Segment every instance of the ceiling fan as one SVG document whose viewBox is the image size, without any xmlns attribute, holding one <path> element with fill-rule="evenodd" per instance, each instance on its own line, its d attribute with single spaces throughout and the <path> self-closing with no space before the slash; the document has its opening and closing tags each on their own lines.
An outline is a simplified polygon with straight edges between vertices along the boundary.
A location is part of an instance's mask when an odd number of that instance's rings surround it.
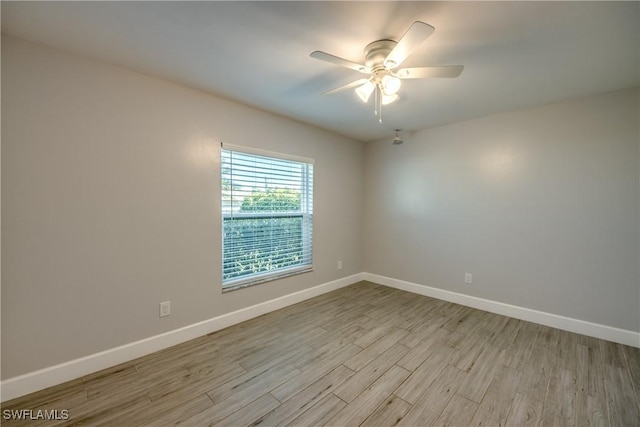
<svg viewBox="0 0 640 427">
<path fill-rule="evenodd" d="M 374 113 L 382 124 L 382 105 L 388 105 L 400 98 L 398 94 L 402 79 L 416 79 L 438 77 L 458 77 L 462 72 L 464 67 L 460 65 L 440 66 L 431 66 L 396 69 L 404 60 L 425 40 L 434 32 L 435 28 L 421 21 L 415 21 L 398 42 L 387 39 L 377 40 L 367 45 L 364 50 L 365 64 L 360 64 L 320 51 L 315 51 L 310 54 L 311 57 L 351 69 L 369 76 L 328 91 L 322 94 L 326 95 L 353 88 L 358 96 L 366 104 L 373 93 L 375 101 Z"/>
</svg>

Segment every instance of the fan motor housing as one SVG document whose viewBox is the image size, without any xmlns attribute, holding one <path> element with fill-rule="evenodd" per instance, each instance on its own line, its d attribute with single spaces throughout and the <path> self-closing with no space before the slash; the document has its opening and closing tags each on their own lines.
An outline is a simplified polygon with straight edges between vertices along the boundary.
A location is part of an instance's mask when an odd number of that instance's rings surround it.
<svg viewBox="0 0 640 427">
<path fill-rule="evenodd" d="M 381 39 L 373 42 L 367 45 L 364 50 L 365 58 L 365 65 L 370 68 L 374 69 L 381 66 L 384 67 L 384 60 L 396 45 L 397 42 L 387 39 Z"/>
</svg>

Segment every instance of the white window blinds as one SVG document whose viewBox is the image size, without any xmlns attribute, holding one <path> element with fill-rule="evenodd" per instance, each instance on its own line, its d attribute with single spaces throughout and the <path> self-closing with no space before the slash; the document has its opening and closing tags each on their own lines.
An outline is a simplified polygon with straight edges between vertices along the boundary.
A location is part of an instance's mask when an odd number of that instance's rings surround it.
<svg viewBox="0 0 640 427">
<path fill-rule="evenodd" d="M 229 290 L 309 270 L 312 266 L 313 181 L 313 161 L 225 145 L 221 151 L 221 178 L 223 241 L 223 260 L 222 278 L 223 290 Z"/>
</svg>

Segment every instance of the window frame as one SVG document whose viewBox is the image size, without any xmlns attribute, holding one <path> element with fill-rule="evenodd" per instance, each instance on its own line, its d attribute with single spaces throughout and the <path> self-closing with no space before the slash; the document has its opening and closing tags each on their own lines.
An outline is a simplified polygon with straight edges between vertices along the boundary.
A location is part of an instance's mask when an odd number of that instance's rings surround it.
<svg viewBox="0 0 640 427">
<path fill-rule="evenodd" d="M 220 210 L 221 216 L 221 282 L 223 293 L 296 275 L 313 271 L 313 230 L 314 160 L 309 158 L 224 143 L 220 144 L 220 188 L 221 206 Z M 302 169 L 301 186 L 300 212 L 282 211 L 256 212 L 225 212 L 223 179 L 224 171 L 223 151 L 236 152 L 244 154 L 306 164 Z M 225 279 L 225 220 L 241 217 L 249 219 L 272 218 L 289 218 L 300 217 L 302 221 L 301 230 L 302 234 L 301 241 L 304 256 L 302 264 L 289 267 L 280 268 L 270 271 L 255 273 L 237 278 Z"/>
</svg>

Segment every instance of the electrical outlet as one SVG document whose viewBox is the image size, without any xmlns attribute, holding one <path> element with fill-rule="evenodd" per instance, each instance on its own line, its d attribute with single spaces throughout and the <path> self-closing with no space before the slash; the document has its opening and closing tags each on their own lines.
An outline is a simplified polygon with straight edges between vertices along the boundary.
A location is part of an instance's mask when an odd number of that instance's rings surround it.
<svg viewBox="0 0 640 427">
<path fill-rule="evenodd" d="M 472 274 L 470 273 L 465 273 L 464 283 L 465 282 L 467 284 L 472 284 Z"/>
<path fill-rule="evenodd" d="M 343 264 L 341 260 L 340 259 L 337 263 L 338 270 L 342 270 L 343 266 Z"/>
<path fill-rule="evenodd" d="M 171 305 L 170 307 L 171 302 L 170 301 L 160 302 L 160 317 L 162 317 L 169 316 L 171 313 Z"/>
</svg>

